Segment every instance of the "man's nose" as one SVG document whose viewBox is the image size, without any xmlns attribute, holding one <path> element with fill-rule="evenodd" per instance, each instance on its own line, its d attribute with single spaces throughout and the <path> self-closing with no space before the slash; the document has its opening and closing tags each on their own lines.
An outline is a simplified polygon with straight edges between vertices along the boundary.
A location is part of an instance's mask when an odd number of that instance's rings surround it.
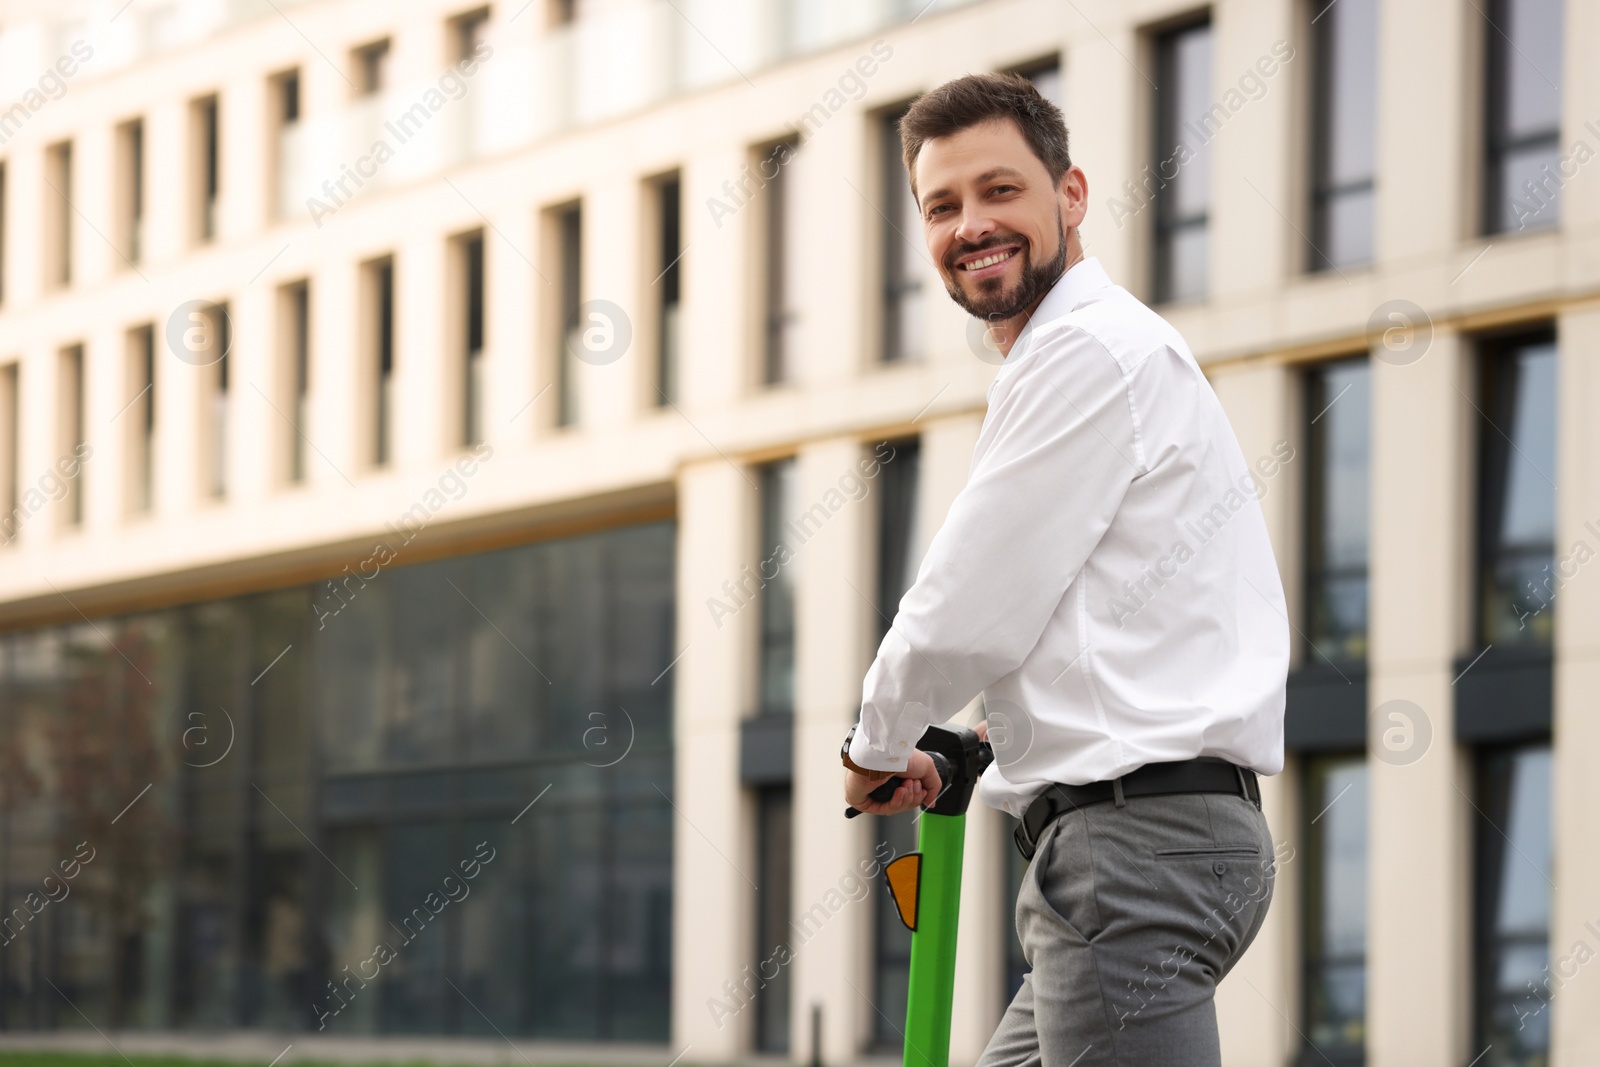
<svg viewBox="0 0 1600 1067">
<path fill-rule="evenodd" d="M 955 238 L 960 242 L 974 244 L 980 242 L 996 229 L 993 220 L 980 204 L 964 205 Z"/>
</svg>

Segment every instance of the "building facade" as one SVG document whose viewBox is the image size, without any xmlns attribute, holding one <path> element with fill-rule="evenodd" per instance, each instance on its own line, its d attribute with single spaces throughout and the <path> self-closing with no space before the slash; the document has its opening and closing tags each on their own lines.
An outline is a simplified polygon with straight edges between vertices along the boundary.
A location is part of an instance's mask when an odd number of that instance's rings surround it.
<svg viewBox="0 0 1600 1067">
<path fill-rule="evenodd" d="M 899 160 L 894 122 L 917 93 L 972 70 L 1018 70 L 1063 105 L 1091 195 L 1087 251 L 1184 332 L 1234 422 L 1274 539 L 1295 635 L 1284 773 L 1263 783 L 1279 856 L 1268 923 L 1217 997 L 1225 1063 L 1571 1067 L 1600 1060 L 1600 858 L 1592 844 L 1600 725 L 1585 711 L 1600 680 L 1600 437 L 1586 413 L 1600 407 L 1600 78 L 1581 51 L 1600 31 L 1591 0 L 870 1 L 300 0 L 0 3 L 0 961 L 0 1028 L 373 1034 L 475 1035 L 647 1046 L 703 1063 L 767 1054 L 841 1064 L 899 1051 L 908 946 L 876 877 L 884 859 L 914 846 L 907 820 L 842 820 L 837 753 L 869 662 L 966 472 L 998 358 L 940 290 Z M 1025 968 L 1010 923 L 1022 869 L 1001 812 L 970 818 L 952 1060 L 975 1061 Z"/>
</svg>

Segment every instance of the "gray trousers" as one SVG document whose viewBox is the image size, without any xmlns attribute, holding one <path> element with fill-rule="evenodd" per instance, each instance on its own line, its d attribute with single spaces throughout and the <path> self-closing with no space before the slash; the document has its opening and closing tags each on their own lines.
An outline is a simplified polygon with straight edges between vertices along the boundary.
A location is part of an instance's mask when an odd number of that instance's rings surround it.
<svg viewBox="0 0 1600 1067">
<path fill-rule="evenodd" d="M 1220 794 L 1129 797 L 1122 808 L 1109 801 L 1069 811 L 1046 828 L 1023 882 L 1016 906 L 1017 933 L 1030 969 L 979 1062 L 981 1067 L 1221 1067 L 1213 991 L 1256 936 L 1267 912 L 1275 880 L 1274 848 L 1264 814 L 1243 796 Z"/>
</svg>

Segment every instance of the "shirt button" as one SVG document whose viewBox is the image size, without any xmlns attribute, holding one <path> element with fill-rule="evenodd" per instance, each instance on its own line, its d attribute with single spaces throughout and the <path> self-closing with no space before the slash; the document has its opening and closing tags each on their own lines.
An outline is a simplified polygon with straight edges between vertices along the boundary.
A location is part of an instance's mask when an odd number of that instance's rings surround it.
<svg viewBox="0 0 1600 1067">
<path fill-rule="evenodd" d="M 897 756 L 887 757 L 890 762 L 895 762 L 897 763 L 901 761 L 901 758 Z"/>
<path fill-rule="evenodd" d="M 907 747 L 907 742 L 903 740 L 899 742 L 899 747 L 903 748 Z"/>
</svg>

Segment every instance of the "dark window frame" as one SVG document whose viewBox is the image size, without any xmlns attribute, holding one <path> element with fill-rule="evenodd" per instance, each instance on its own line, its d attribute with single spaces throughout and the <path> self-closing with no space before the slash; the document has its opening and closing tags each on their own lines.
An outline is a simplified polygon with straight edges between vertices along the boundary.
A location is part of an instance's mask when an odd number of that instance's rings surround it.
<svg viewBox="0 0 1600 1067">
<path fill-rule="evenodd" d="M 1180 119 L 1177 98 L 1176 43 L 1186 35 L 1199 32 L 1212 33 L 1213 25 L 1209 10 L 1198 16 L 1165 26 L 1154 36 L 1153 49 L 1158 75 L 1158 84 L 1173 87 L 1171 92 L 1155 91 L 1154 100 L 1152 158 L 1158 171 L 1161 162 L 1171 154 L 1179 140 Z M 1175 218 L 1172 206 L 1173 194 L 1163 186 L 1154 197 L 1154 218 L 1152 228 L 1152 280 L 1153 302 L 1159 304 L 1204 299 L 1210 283 L 1209 271 L 1199 294 L 1181 297 L 1176 293 L 1172 249 L 1176 237 L 1185 231 L 1198 229 L 1206 233 L 1209 247 L 1210 202 L 1201 212 Z"/>
</svg>

